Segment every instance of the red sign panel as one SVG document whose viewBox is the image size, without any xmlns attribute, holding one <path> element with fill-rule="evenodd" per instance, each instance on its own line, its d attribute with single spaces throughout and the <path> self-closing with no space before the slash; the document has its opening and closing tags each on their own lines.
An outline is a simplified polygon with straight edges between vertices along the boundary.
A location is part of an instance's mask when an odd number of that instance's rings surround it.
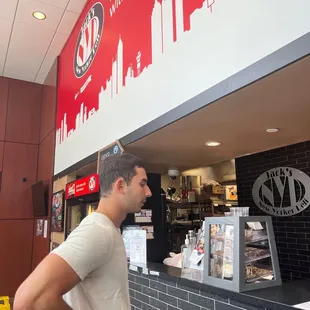
<svg viewBox="0 0 310 310">
<path fill-rule="evenodd" d="M 58 104 L 57 108 L 56 135 L 55 174 L 59 172 L 128 133 L 189 99 L 203 90 L 205 82 L 201 86 L 189 79 L 190 88 L 184 77 L 197 75 L 195 69 L 208 68 L 211 55 L 208 49 L 203 63 L 199 60 L 194 67 L 190 65 L 190 74 L 185 71 L 183 57 L 187 55 L 185 59 L 186 63 L 191 63 L 197 52 L 202 55 L 200 44 L 193 46 L 193 42 L 200 42 L 202 37 L 201 23 L 208 18 L 216 0 L 88 0 L 60 55 L 58 77 Z M 179 91 L 182 87 L 179 97 L 168 108 L 169 96 Z M 144 112 L 149 104 L 151 108 L 148 113 Z M 99 132 L 103 133 L 105 138 L 95 134 Z M 148 102 L 150 96 L 156 101 Z M 177 58 L 179 62 L 171 68 Z M 175 67 L 182 71 L 175 72 Z M 118 121 L 122 126 L 115 126 Z M 154 102 L 157 107 L 152 109 Z"/>
<path fill-rule="evenodd" d="M 66 199 L 68 199 L 82 196 L 94 193 L 99 192 L 99 178 L 98 174 L 94 174 L 89 176 L 88 176 L 69 183 L 66 186 Z"/>
<path fill-rule="evenodd" d="M 56 147 L 60 145 L 76 131 L 77 131 L 100 109 L 99 94 L 104 91 L 114 98 L 126 84 L 129 80 L 138 78 L 141 72 L 153 64 L 152 56 L 154 47 L 163 52 L 163 46 L 154 46 L 154 26 L 151 21 L 164 9 L 160 6 L 167 6 L 164 0 L 88 0 L 67 42 L 60 55 L 58 91 L 57 128 Z M 169 23 L 172 43 L 178 40 L 178 31 L 182 33 L 191 29 L 190 20 L 192 13 L 203 6 L 204 0 L 173 0 L 168 12 L 167 19 Z M 215 0 L 208 0 L 207 3 L 210 11 Z M 159 28 L 159 35 L 163 37 L 163 29 Z M 158 22 L 160 27 L 162 17 L 158 17 Z M 179 19 L 181 21 L 178 30 Z M 156 88 L 156 80 L 153 87 Z M 160 39 L 159 43 L 164 40 Z"/>
</svg>

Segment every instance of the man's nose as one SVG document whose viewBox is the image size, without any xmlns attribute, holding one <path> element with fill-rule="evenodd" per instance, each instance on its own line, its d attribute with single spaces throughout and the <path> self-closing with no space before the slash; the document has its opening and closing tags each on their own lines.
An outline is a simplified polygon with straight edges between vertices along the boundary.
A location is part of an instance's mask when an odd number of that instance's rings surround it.
<svg viewBox="0 0 310 310">
<path fill-rule="evenodd" d="M 146 196 L 147 197 L 151 197 L 152 195 L 152 193 L 149 187 L 147 185 Z"/>
</svg>

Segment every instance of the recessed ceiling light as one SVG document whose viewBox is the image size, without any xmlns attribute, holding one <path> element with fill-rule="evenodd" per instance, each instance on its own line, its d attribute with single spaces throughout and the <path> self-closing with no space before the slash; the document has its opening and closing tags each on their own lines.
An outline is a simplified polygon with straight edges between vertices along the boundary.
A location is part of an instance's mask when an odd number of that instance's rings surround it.
<svg viewBox="0 0 310 310">
<path fill-rule="evenodd" d="M 218 146 L 221 144 L 220 142 L 216 141 L 210 141 L 206 143 L 206 145 L 211 147 Z"/>
<path fill-rule="evenodd" d="M 279 131 L 279 129 L 277 128 L 270 128 L 266 129 L 266 132 L 271 133 L 275 133 Z"/>
<path fill-rule="evenodd" d="M 36 11 L 32 13 L 33 17 L 39 20 L 43 20 L 47 17 L 46 16 L 43 12 L 37 11 Z"/>
</svg>

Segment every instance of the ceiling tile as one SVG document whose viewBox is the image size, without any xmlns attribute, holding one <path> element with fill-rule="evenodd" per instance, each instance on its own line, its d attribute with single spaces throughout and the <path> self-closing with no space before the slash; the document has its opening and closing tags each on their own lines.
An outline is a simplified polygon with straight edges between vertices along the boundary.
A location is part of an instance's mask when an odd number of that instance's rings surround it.
<svg viewBox="0 0 310 310">
<path fill-rule="evenodd" d="M 82 11 L 84 7 L 86 2 L 88 1 L 86 0 L 70 0 L 69 4 L 68 5 L 67 10 L 72 12 L 80 14 Z"/>
<path fill-rule="evenodd" d="M 79 16 L 79 14 L 68 11 L 65 11 L 65 12 L 57 30 L 58 33 L 66 35 L 70 35 L 73 28 Z"/>
<path fill-rule="evenodd" d="M 21 71 L 20 70 L 16 70 L 16 71 L 11 70 L 7 71 L 5 69 L 3 76 L 10 78 L 22 80 L 26 81 L 33 82 L 35 78 L 35 74 L 32 74 L 28 72 L 23 74 L 19 72 Z"/>
<path fill-rule="evenodd" d="M 40 62 L 36 61 L 32 62 L 26 62 L 22 63 L 20 62 L 16 64 L 10 65 L 5 64 L 4 74 L 12 72 L 17 72 L 23 74 L 28 73 L 32 76 L 36 76 L 39 70 L 40 66 Z"/>
<path fill-rule="evenodd" d="M 6 64 L 4 70 L 4 74 L 12 73 L 16 72 L 23 75 L 24 74 L 28 74 L 35 77 L 39 71 L 40 63 L 39 61 L 25 61 L 23 62 L 18 62 L 15 64 Z"/>
<path fill-rule="evenodd" d="M 10 36 L 12 27 L 12 24 L 6 19 L 0 18 L 0 30 L 1 28 L 0 35 L 0 48 L 3 46 L 7 46 L 7 45 L 9 41 Z"/>
<path fill-rule="evenodd" d="M 36 77 L 34 82 L 39 84 L 43 84 L 45 81 L 47 74 L 45 73 L 43 74 L 36 75 L 38 76 Z"/>
<path fill-rule="evenodd" d="M 7 1 L 0 1 L 0 18 L 5 18 L 11 20 L 15 19 L 14 18 L 15 13 L 17 4 L 17 0 L 11 0 Z"/>
<path fill-rule="evenodd" d="M 9 41 L 11 30 L 12 25 L 11 24 L 7 19 L 0 18 L 0 30 L 1 28 L 0 35 L 0 64 L 4 65 L 5 58 L 7 51 Z"/>
<path fill-rule="evenodd" d="M 83 7 L 86 0 L 75 0 L 69 5 L 74 12 L 64 12 L 71 0 L 0 0 L 0 74 L 9 77 L 31 81 L 35 80 L 40 83 L 44 82 L 45 78 L 49 71 L 54 61 L 60 53 L 78 17 L 80 11 Z M 47 17 L 45 21 L 40 21 L 33 18 L 32 13 L 37 10 L 44 12 Z M 13 24 L 14 19 L 14 27 L 12 30 Z"/>
<path fill-rule="evenodd" d="M 36 56 L 40 55 L 44 56 L 54 35 L 54 31 L 50 30 L 44 30 L 39 27 L 35 27 L 32 25 L 21 23 L 15 23 L 15 25 L 12 34 L 9 50 L 8 56 L 10 56 L 14 50 L 15 51 L 24 55 L 24 62 L 26 57 L 30 60 Z"/>
<path fill-rule="evenodd" d="M 33 0 L 20 0 L 19 3 L 16 16 L 16 21 L 20 23 L 26 23 L 34 27 L 43 29 L 56 30 L 64 12 L 64 9 L 63 9 L 40 2 Z M 38 20 L 32 17 L 32 13 L 35 11 L 40 11 L 46 14 L 46 20 Z"/>
<path fill-rule="evenodd" d="M 5 71 L 20 68 L 20 72 L 23 72 L 23 70 L 31 71 L 37 73 L 48 49 L 51 40 L 52 40 L 54 32 L 50 30 L 45 29 L 45 30 L 39 27 L 35 27 L 32 25 L 21 23 L 15 23 L 12 35 L 11 42 L 8 52 Z"/>
<path fill-rule="evenodd" d="M 38 75 L 47 75 L 55 61 L 55 60 L 60 53 L 64 45 L 68 38 L 68 36 L 57 33 L 56 33 L 51 44 L 49 49 L 45 57 L 39 72 Z"/>
<path fill-rule="evenodd" d="M 60 8 L 65 9 L 69 1 L 70 0 L 37 0 L 35 1 L 47 4 Z"/>
</svg>

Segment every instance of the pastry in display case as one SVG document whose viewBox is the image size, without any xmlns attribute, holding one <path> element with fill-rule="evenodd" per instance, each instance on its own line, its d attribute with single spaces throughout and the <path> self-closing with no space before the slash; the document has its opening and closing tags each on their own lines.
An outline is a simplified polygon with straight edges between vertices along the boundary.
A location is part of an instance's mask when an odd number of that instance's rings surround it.
<svg viewBox="0 0 310 310">
<path fill-rule="evenodd" d="M 278 285 L 281 284 L 280 272 L 272 224 L 271 217 L 267 216 L 253 217 L 246 217 L 230 216 L 232 217 L 212 218 L 206 218 L 205 223 L 205 238 L 204 281 L 208 284 L 240 292 L 250 290 Z"/>
</svg>

